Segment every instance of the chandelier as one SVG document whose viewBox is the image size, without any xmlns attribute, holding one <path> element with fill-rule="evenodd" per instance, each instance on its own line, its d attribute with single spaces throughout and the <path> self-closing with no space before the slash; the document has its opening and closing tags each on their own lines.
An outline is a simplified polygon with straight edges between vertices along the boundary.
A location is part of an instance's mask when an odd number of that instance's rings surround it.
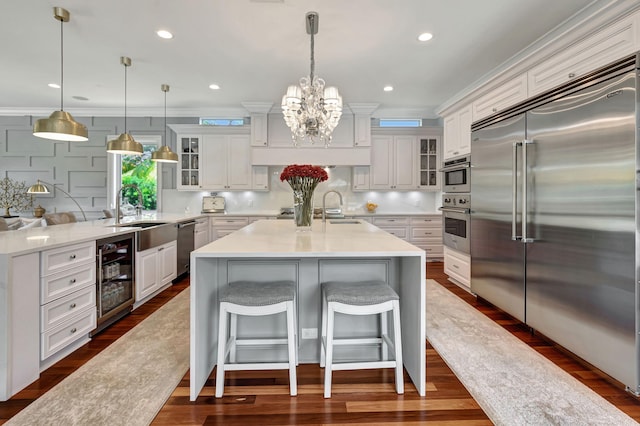
<svg viewBox="0 0 640 426">
<path fill-rule="evenodd" d="M 293 85 L 289 86 L 286 93 L 282 99 L 282 108 L 284 119 L 287 125 L 291 129 L 294 146 L 298 146 L 301 141 L 307 139 L 313 144 L 318 140 L 324 143 L 326 148 L 330 145 L 333 131 L 338 124 L 342 111 L 342 98 L 335 87 L 325 87 L 325 81 L 314 75 L 315 68 L 314 51 L 314 36 L 318 31 L 318 23 L 319 17 L 316 12 L 308 12 L 305 17 L 306 21 L 306 30 L 310 37 L 310 76 L 301 78 L 299 86 Z"/>
</svg>

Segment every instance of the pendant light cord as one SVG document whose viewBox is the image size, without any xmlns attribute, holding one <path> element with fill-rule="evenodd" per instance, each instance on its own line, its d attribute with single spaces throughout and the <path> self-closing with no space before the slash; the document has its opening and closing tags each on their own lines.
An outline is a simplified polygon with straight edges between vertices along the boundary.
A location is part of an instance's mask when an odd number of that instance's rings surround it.
<svg viewBox="0 0 640 426">
<path fill-rule="evenodd" d="M 127 66 L 128 65 L 124 64 L 125 72 L 124 78 L 125 76 L 124 83 L 124 112 L 124 133 L 127 133 Z"/>
<path fill-rule="evenodd" d="M 63 38 L 63 28 L 64 22 L 61 18 L 60 21 L 60 26 L 61 26 L 60 30 L 61 34 L 60 38 L 61 42 L 61 81 L 60 87 L 61 99 L 61 111 L 64 111 L 63 107 L 64 83 L 64 68 L 63 63 L 64 65 L 64 51 L 63 47 L 64 43 Z"/>
<path fill-rule="evenodd" d="M 315 65 L 314 52 L 314 29 L 316 24 L 315 23 L 315 16 L 313 15 L 309 15 L 309 17 L 311 28 L 310 50 L 311 50 L 310 59 L 311 64 L 310 77 L 310 84 L 313 85 Z"/>
<path fill-rule="evenodd" d="M 167 134 L 167 112 L 166 105 L 167 105 L 166 101 L 167 95 L 167 91 L 164 91 L 164 130 L 165 136 L 164 145 L 168 145 Z"/>
</svg>

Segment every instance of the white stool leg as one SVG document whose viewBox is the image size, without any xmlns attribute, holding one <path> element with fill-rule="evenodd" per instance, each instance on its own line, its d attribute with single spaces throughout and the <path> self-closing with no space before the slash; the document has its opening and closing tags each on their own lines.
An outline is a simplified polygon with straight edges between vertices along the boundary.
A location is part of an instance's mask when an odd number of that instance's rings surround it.
<svg viewBox="0 0 640 426">
<path fill-rule="evenodd" d="M 334 312 L 332 303 L 327 303 L 327 311 L 326 338 L 326 350 L 325 369 L 324 392 L 324 398 L 331 398 L 332 373 L 333 351 L 334 320 Z"/>
<path fill-rule="evenodd" d="M 229 333 L 230 337 L 229 344 L 230 342 L 229 363 L 236 363 L 236 349 L 237 327 L 237 323 L 238 319 L 236 314 L 232 313 L 231 312 L 230 317 Z"/>
<path fill-rule="evenodd" d="M 388 318 L 387 316 L 388 312 L 383 312 L 379 314 L 380 322 L 381 333 L 381 337 L 388 336 Z M 381 359 L 385 361 L 389 359 L 388 354 L 388 346 L 385 339 L 382 338 L 380 347 L 381 351 Z"/>
<path fill-rule="evenodd" d="M 225 303 L 221 303 L 220 306 L 218 338 L 218 354 L 216 378 L 215 398 L 220 398 L 223 396 L 224 384 L 224 375 L 225 377 L 224 367 L 226 355 L 227 325 L 227 309 Z"/>
<path fill-rule="evenodd" d="M 321 313 L 322 317 L 321 322 L 320 360 L 320 366 L 321 368 L 325 367 L 325 356 L 326 350 L 325 346 L 327 330 L 327 303 L 325 297 L 324 292 L 321 292 Z"/>
<path fill-rule="evenodd" d="M 293 302 L 287 302 L 287 308 L 286 312 L 287 316 L 288 350 L 289 370 L 290 390 L 290 396 L 297 396 L 297 386 L 296 365 L 297 359 L 296 352 L 296 345 L 294 327 L 294 306 Z"/>
<path fill-rule="evenodd" d="M 396 367 L 395 370 L 396 390 L 398 394 L 404 394 L 404 389 L 402 351 L 401 326 L 400 321 L 400 309 L 398 300 L 393 300 L 393 312 L 394 334 L 394 343 Z"/>
</svg>

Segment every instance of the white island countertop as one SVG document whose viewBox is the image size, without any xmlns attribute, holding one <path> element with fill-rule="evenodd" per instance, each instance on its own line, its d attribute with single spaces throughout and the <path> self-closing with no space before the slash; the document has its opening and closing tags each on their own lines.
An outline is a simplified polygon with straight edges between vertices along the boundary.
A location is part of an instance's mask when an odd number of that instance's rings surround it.
<svg viewBox="0 0 640 426">
<path fill-rule="evenodd" d="M 426 342 L 425 291 L 426 257 L 425 251 L 363 220 L 343 219 L 328 220 L 324 223 L 314 219 L 311 232 L 296 232 L 293 220 L 260 220 L 191 252 L 191 279 L 190 400 L 195 401 L 216 364 L 218 317 L 218 290 L 231 282 L 245 280 L 258 282 L 288 280 L 296 282 L 298 310 L 296 324 L 300 337 L 303 328 L 320 330 L 320 285 L 327 281 L 356 281 L 379 280 L 385 282 L 399 294 L 402 330 L 403 364 L 419 395 L 426 396 Z M 319 339 L 300 339 L 298 349 L 299 363 L 319 363 Z M 263 316 L 260 321 L 251 323 L 250 332 L 255 333 L 276 334 L 276 321 Z M 360 322 L 349 331 L 356 334 L 377 329 L 377 321 L 365 324 Z"/>
<path fill-rule="evenodd" d="M 126 227 L 127 223 L 152 221 L 157 222 L 167 222 L 176 223 L 205 216 L 201 214 L 176 214 L 155 213 L 138 216 L 127 216 L 121 219 L 121 226 L 115 226 L 115 219 L 104 219 L 42 227 L 36 227 L 12 231 L 0 232 L 0 255 L 16 255 L 29 253 L 57 247 L 72 244 L 133 232 L 140 229 L 135 227 Z"/>
<path fill-rule="evenodd" d="M 366 222 L 349 219 L 328 219 L 325 223 L 314 219 L 311 232 L 297 232 L 293 220 L 261 220 L 200 248 L 193 252 L 191 256 L 206 257 L 290 257 L 294 255 L 300 257 L 316 257 L 320 256 L 345 257 L 361 256 L 365 257 L 380 256 L 420 256 L 425 251 Z"/>
</svg>

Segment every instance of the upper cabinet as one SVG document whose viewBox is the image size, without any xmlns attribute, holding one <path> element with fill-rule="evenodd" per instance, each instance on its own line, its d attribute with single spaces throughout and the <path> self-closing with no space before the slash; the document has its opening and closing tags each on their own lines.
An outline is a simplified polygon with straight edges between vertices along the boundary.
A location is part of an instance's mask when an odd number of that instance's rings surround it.
<svg viewBox="0 0 640 426">
<path fill-rule="evenodd" d="M 265 191 L 269 189 L 268 168 L 264 166 L 252 166 L 251 159 L 251 136 L 248 128 L 230 129 L 211 128 L 204 126 L 175 124 L 170 126 L 177 134 L 177 139 L 180 152 L 180 158 L 178 164 L 178 190 L 199 190 L 218 191 L 251 190 Z"/>
<path fill-rule="evenodd" d="M 477 121 L 514 105 L 527 99 L 527 75 L 523 74 L 503 84 L 474 101 L 472 105 L 473 112 L 472 117 L 472 121 Z"/>
<path fill-rule="evenodd" d="M 419 137 L 417 146 L 419 182 L 420 189 L 435 190 L 439 190 L 441 187 L 441 175 L 439 171 L 441 163 L 439 137 L 435 136 L 430 137 Z"/>
<path fill-rule="evenodd" d="M 640 11 L 606 27 L 587 38 L 575 43 L 560 51 L 528 71 L 528 97 L 533 96 L 560 85 L 634 52 L 640 47 L 640 31 L 638 22 L 640 18 Z"/>
<path fill-rule="evenodd" d="M 468 105 L 444 117 L 444 152 L 443 159 L 446 159 L 457 156 L 470 153 L 471 126 L 472 120 L 472 105 Z"/>
<path fill-rule="evenodd" d="M 370 180 L 370 189 L 373 190 L 405 190 L 418 189 L 417 179 L 416 154 L 415 156 L 417 136 L 407 135 L 393 136 L 389 135 L 376 135 L 372 137 L 372 146 Z"/>
</svg>

